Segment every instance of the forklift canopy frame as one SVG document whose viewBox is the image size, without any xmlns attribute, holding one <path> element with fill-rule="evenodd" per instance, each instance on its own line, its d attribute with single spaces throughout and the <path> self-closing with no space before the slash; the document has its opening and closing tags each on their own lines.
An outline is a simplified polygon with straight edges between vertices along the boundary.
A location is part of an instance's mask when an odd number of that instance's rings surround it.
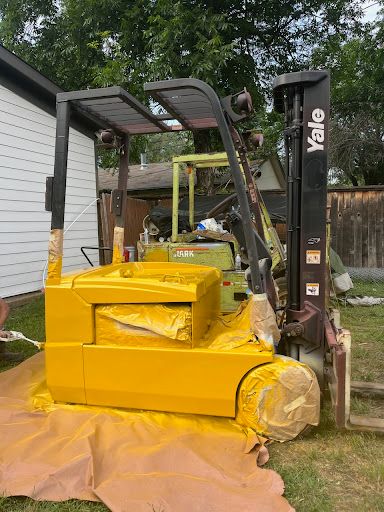
<svg viewBox="0 0 384 512">
<path fill-rule="evenodd" d="M 61 279 L 61 273 L 63 250 L 63 236 L 68 149 L 69 125 L 71 110 L 76 110 L 93 123 L 97 129 L 113 129 L 122 139 L 120 153 L 119 184 L 114 199 L 117 207 L 115 211 L 116 219 L 114 234 L 114 245 L 113 262 L 117 263 L 123 259 L 124 225 L 126 202 L 125 193 L 128 175 L 128 162 L 129 136 L 135 134 L 167 132 L 172 131 L 172 125 L 167 125 L 162 121 L 176 119 L 181 125 L 178 129 L 194 130 L 218 127 L 228 159 L 239 203 L 243 223 L 250 268 L 253 293 L 263 293 L 258 263 L 258 254 L 245 184 L 230 131 L 231 124 L 246 117 L 232 111 L 228 98 L 222 103 L 211 87 L 200 80 L 189 78 L 162 81 L 145 84 L 144 89 L 167 110 L 167 114 L 156 115 L 121 87 L 113 87 L 61 93 L 57 94 L 57 116 L 54 176 L 47 189 L 47 196 L 51 197 L 47 203 L 52 211 L 51 236 L 49 252 L 48 279 Z"/>
</svg>

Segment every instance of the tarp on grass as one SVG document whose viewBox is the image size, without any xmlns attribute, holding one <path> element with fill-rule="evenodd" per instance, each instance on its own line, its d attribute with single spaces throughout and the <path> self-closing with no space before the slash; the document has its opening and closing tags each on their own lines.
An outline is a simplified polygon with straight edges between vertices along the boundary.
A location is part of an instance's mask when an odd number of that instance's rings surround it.
<svg viewBox="0 0 384 512">
<path fill-rule="evenodd" d="M 221 512 L 225 511 L 258 512 L 284 512 L 293 510 L 282 495 L 284 487 L 282 479 L 274 471 L 257 467 L 257 456 L 262 461 L 268 457 L 262 440 L 249 430 L 245 431 L 232 420 L 199 416 L 121 410 L 87 406 L 57 404 L 53 403 L 45 384 L 44 356 L 41 352 L 13 369 L 0 374 L 0 493 L 5 496 L 27 495 L 36 500 L 62 501 L 73 498 L 84 500 L 102 501 L 114 512 L 150 512 L 157 509 L 166 512 Z"/>
</svg>

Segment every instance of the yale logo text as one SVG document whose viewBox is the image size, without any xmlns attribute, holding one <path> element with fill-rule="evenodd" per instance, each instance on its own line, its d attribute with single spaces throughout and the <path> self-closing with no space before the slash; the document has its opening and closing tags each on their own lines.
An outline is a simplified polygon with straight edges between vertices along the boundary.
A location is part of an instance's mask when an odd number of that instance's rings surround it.
<svg viewBox="0 0 384 512">
<path fill-rule="evenodd" d="M 312 129 L 311 136 L 307 138 L 307 142 L 309 143 L 309 147 L 307 148 L 307 152 L 311 153 L 311 152 L 323 150 L 324 148 L 323 141 L 324 143 L 324 125 L 323 123 L 325 116 L 324 110 L 317 108 L 312 111 L 312 121 L 308 122 L 308 127 Z"/>
</svg>

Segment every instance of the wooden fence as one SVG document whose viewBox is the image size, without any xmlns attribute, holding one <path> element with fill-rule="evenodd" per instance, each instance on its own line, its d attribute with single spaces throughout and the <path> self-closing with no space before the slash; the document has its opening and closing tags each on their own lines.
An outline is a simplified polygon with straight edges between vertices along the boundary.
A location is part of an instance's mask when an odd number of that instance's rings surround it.
<svg viewBox="0 0 384 512">
<path fill-rule="evenodd" d="M 127 202 L 125 225 L 125 238 L 124 242 L 125 246 L 135 246 L 139 238 L 139 234 L 143 232 L 143 220 L 148 213 L 151 207 L 151 201 L 142 200 L 128 197 Z M 103 247 L 113 247 L 113 240 L 114 216 L 111 212 L 110 204 L 111 198 L 111 194 L 103 193 L 100 198 L 99 207 L 99 232 L 100 242 Z M 111 252 L 104 252 L 104 263 L 111 263 Z"/>
<path fill-rule="evenodd" d="M 330 215 L 331 219 L 331 245 L 341 257 L 344 265 L 354 267 L 384 267 L 384 187 L 360 187 L 351 189 L 332 189 L 328 191 L 328 203 L 331 207 Z M 142 223 L 155 201 L 128 198 L 126 221 L 125 245 L 136 245 L 139 235 L 143 230 Z M 110 212 L 110 194 L 102 194 L 99 209 L 100 242 L 104 245 L 112 248 L 114 217 Z M 161 204 L 165 206 L 171 206 L 171 201 L 162 199 Z M 279 234 L 284 238 L 284 227 L 280 226 Z M 110 261 L 106 252 L 106 262 Z"/>
<path fill-rule="evenodd" d="M 331 206 L 331 227 L 332 247 L 339 254 L 345 266 L 356 267 L 384 267 L 384 187 L 358 187 L 351 189 L 337 189 L 328 191 L 328 202 Z"/>
</svg>

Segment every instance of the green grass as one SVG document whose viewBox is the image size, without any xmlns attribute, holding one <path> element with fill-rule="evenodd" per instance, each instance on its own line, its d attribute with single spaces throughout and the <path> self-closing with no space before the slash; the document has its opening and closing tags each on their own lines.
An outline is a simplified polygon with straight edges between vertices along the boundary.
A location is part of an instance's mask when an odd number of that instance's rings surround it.
<svg viewBox="0 0 384 512">
<path fill-rule="evenodd" d="M 334 423 L 330 406 L 327 402 L 322 411 L 321 425 L 307 434 L 291 442 L 281 444 L 275 443 L 270 446 L 271 457 L 267 467 L 274 469 L 280 473 L 284 480 L 286 488 L 285 495 L 298 512 L 384 512 L 384 437 L 370 433 L 343 432 L 336 429 Z M 343 326 L 351 330 L 353 343 L 352 371 L 354 380 L 375 380 L 383 382 L 384 374 L 384 306 L 362 307 L 344 306 L 340 305 Z M 73 500 L 60 503 L 38 502 L 25 498 L 0 498 L 0 512 L 99 512 L 108 510 L 103 504 L 77 501 Z M 26 336 L 40 341 L 44 339 L 44 316 L 43 299 L 41 298 L 31 303 L 13 310 L 6 325 L 8 329 L 22 331 Z M 355 413 L 374 415 L 382 410 L 382 404 L 377 406 L 378 400 L 353 398 L 352 405 Z M 384 283 L 376 284 L 356 283 L 352 294 L 371 295 L 384 297 Z M 27 357 L 36 352 L 34 347 L 23 341 L 12 343 L 12 349 L 21 352 Z M 3 365 L 3 370 L 12 365 Z"/>
<path fill-rule="evenodd" d="M 110 510 L 102 504 L 86 501 L 68 500 L 70 501 L 56 503 L 52 502 L 42 502 L 34 501 L 30 499 L 21 497 L 17 497 L 13 498 L 0 498 L 0 512 L 59 512 L 105 512 Z"/>
<path fill-rule="evenodd" d="M 353 280 L 354 288 L 347 293 L 350 295 L 363 296 L 384 297 L 384 282 L 371 282 L 365 281 Z"/>
<path fill-rule="evenodd" d="M 28 338 L 38 341 L 43 341 L 45 337 L 44 314 L 44 297 L 40 297 L 25 305 L 17 308 L 12 308 L 5 326 L 6 329 L 21 332 Z M 7 344 L 7 351 L 22 353 L 26 359 L 38 351 L 31 343 L 23 341 L 16 341 Z M 16 364 L 5 363 L 0 361 L 0 371 L 10 368 Z"/>
</svg>

